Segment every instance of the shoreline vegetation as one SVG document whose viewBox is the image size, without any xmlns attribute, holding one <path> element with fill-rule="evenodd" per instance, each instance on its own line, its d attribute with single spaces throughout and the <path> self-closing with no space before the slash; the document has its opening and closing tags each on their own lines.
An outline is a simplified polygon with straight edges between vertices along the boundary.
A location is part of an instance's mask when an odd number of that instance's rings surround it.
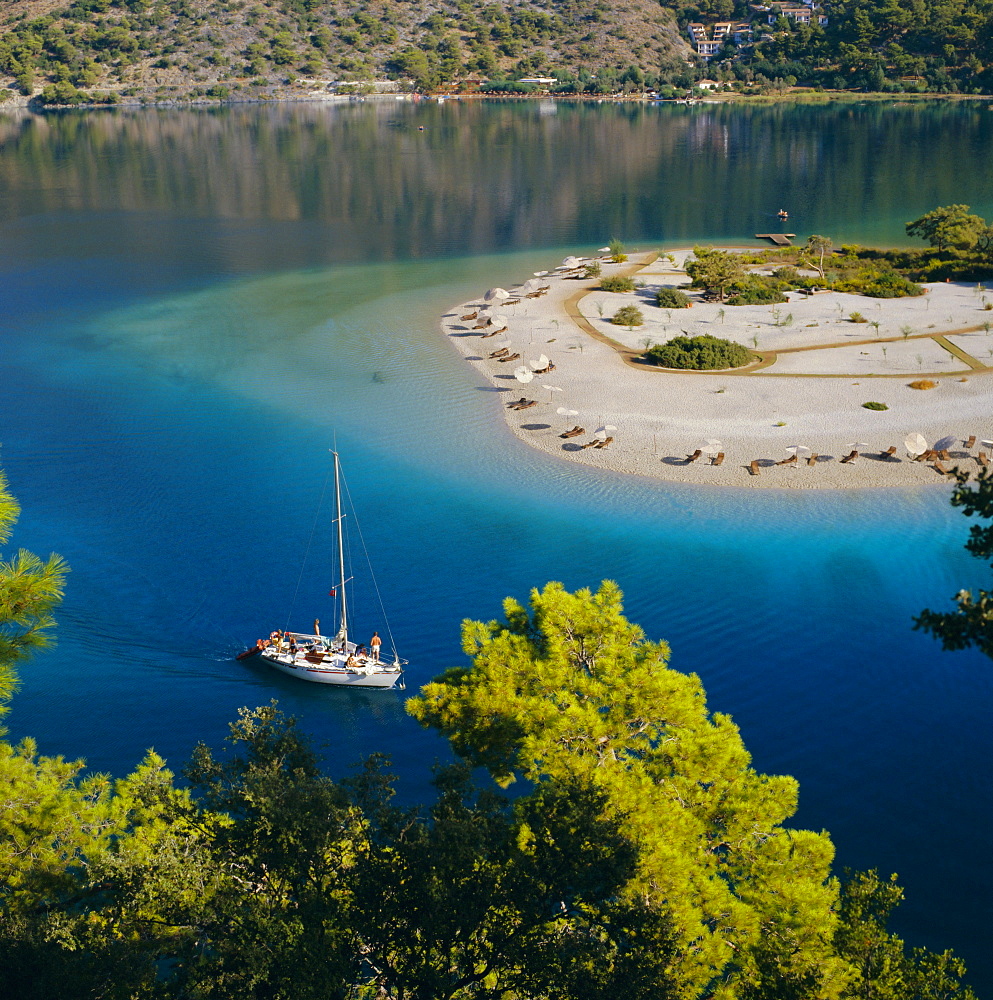
<svg viewBox="0 0 993 1000">
<path fill-rule="evenodd" d="M 156 105 L 176 101 L 285 100 L 347 92 L 359 96 L 379 92 L 450 97 L 482 94 L 604 100 L 716 99 L 718 94 L 751 100 L 829 99 L 841 93 L 907 100 L 929 96 L 989 97 L 993 91 L 993 14 L 975 0 L 964 0 L 953 9 L 934 0 L 892 10 L 860 0 L 836 0 L 825 12 L 816 2 L 750 4 L 742 0 L 618 0 L 608 8 L 598 0 L 576 0 L 568 6 L 528 0 L 503 5 L 474 0 L 438 0 L 430 5 L 368 0 L 346 5 L 334 0 L 40 0 L 7 0 L 0 12 L 0 102 L 59 107 L 141 102 Z"/>
<path fill-rule="evenodd" d="M 518 438 L 554 457 L 619 472 L 694 484 L 794 488 L 853 488 L 947 484 L 956 468 L 977 473 L 993 459 L 993 319 L 993 265 L 986 258 L 992 230 L 965 206 L 946 206 L 908 224 L 908 235 L 925 236 L 933 250 L 874 250 L 858 247 L 831 248 L 831 240 L 813 235 L 804 247 L 714 249 L 700 247 L 667 252 L 568 259 L 505 292 L 500 288 L 448 311 L 441 321 L 446 336 L 500 395 L 506 423 Z M 670 356 L 684 369 L 700 356 L 702 371 L 658 367 Z M 723 357 L 744 361 L 738 368 L 717 369 Z M 687 298 L 687 307 L 672 306 L 676 290 Z"/>
</svg>

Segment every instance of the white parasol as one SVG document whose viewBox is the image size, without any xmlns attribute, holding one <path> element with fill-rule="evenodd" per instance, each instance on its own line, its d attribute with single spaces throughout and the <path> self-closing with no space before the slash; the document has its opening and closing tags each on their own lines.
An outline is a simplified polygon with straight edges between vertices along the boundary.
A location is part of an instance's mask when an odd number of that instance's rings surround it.
<svg viewBox="0 0 993 1000">
<path fill-rule="evenodd" d="M 536 277 L 542 277 L 547 276 L 549 272 L 546 270 L 540 270 L 532 273 Z"/>
<path fill-rule="evenodd" d="M 550 392 L 549 399 L 549 403 L 552 397 L 551 394 L 555 392 L 563 392 L 562 388 L 554 385 L 546 384 L 542 384 L 541 387 L 546 390 Z"/>
<path fill-rule="evenodd" d="M 867 450 L 870 446 L 869 444 L 862 442 L 855 442 L 846 446 L 854 451 L 860 452 Z"/>
<path fill-rule="evenodd" d="M 717 439 L 707 439 L 701 450 L 705 455 L 714 455 L 720 452 L 723 443 Z"/>
<path fill-rule="evenodd" d="M 617 427 L 614 425 L 605 425 L 607 424 L 599 426 L 594 433 L 594 437 L 598 438 L 602 440 L 606 438 L 609 431 L 616 431 Z"/>
<path fill-rule="evenodd" d="M 801 445 L 793 445 L 786 448 L 785 450 L 788 455 L 796 455 L 798 459 L 807 457 L 811 454 L 811 450 L 809 446 Z"/>
<path fill-rule="evenodd" d="M 933 450 L 939 452 L 946 450 L 958 442 L 959 438 L 954 435 L 948 435 L 936 441 L 933 447 Z"/>
<path fill-rule="evenodd" d="M 608 245 L 607 247 L 603 247 L 598 249 L 597 253 L 605 253 L 610 252 L 611 249 Z"/>
<path fill-rule="evenodd" d="M 558 407 L 556 411 L 557 414 L 563 416 L 574 416 L 578 415 L 578 411 L 564 407 Z"/>
<path fill-rule="evenodd" d="M 541 282 L 536 278 L 532 278 L 525 281 L 520 287 L 520 292 L 524 294 L 529 294 L 538 290 L 541 286 Z"/>
<path fill-rule="evenodd" d="M 987 448 L 993 448 L 993 440 L 981 440 L 980 443 L 983 446 Z"/>
<path fill-rule="evenodd" d="M 495 287 L 488 290 L 483 297 L 485 302 L 493 302 L 506 299 L 510 297 L 510 293 L 505 289 L 501 287 Z"/>
<path fill-rule="evenodd" d="M 578 258 L 574 256 L 567 256 L 558 267 L 562 269 L 572 269 L 579 266 L 580 262 Z"/>
<path fill-rule="evenodd" d="M 514 376 L 517 381 L 524 383 L 528 383 L 532 381 L 534 377 L 534 373 L 524 366 L 520 366 L 514 370 Z"/>
<path fill-rule="evenodd" d="M 546 369 L 550 363 L 548 357 L 543 353 L 536 359 L 530 360 L 529 363 L 533 370 L 537 371 Z"/>
<path fill-rule="evenodd" d="M 494 313 L 490 315 L 490 321 L 494 326 L 506 325 L 508 320 L 506 315 Z"/>
<path fill-rule="evenodd" d="M 920 433 L 915 432 L 907 435 L 904 442 L 908 454 L 915 456 L 921 455 L 928 450 L 928 445 L 925 439 Z"/>
</svg>

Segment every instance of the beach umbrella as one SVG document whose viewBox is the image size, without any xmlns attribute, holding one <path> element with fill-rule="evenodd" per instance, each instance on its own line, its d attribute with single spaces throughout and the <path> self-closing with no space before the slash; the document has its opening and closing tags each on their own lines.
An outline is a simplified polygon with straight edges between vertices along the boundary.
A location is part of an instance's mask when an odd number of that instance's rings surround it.
<svg viewBox="0 0 993 1000">
<path fill-rule="evenodd" d="M 509 293 L 506 289 L 499 287 L 495 287 L 488 290 L 483 297 L 485 302 L 493 302 L 511 297 Z"/>
<path fill-rule="evenodd" d="M 716 455 L 721 449 L 721 441 L 716 439 L 707 439 L 701 450 L 705 455 Z"/>
<path fill-rule="evenodd" d="M 550 273 L 546 270 L 540 270 L 532 273 L 536 277 L 543 277 Z"/>
<path fill-rule="evenodd" d="M 594 431 L 594 436 L 602 440 L 606 438 L 609 431 L 616 431 L 617 427 L 614 425 L 602 425 Z"/>
<path fill-rule="evenodd" d="M 785 450 L 788 455 L 795 455 L 799 461 L 802 458 L 810 457 L 811 450 L 808 446 L 802 445 L 794 445 L 786 448 Z"/>
<path fill-rule="evenodd" d="M 597 253 L 605 253 L 610 252 L 611 248 L 609 246 L 607 247 L 603 247 L 598 249 Z"/>
<path fill-rule="evenodd" d="M 556 411 L 557 414 L 563 416 L 574 416 L 578 415 L 578 411 L 564 407 L 558 407 Z"/>
<path fill-rule="evenodd" d="M 514 376 L 517 381 L 524 383 L 528 383 L 532 381 L 534 377 L 534 373 L 524 366 L 520 366 L 514 370 Z"/>
<path fill-rule="evenodd" d="M 574 256 L 567 256 L 559 266 L 559 268 L 566 269 L 571 269 L 577 267 L 580 263 L 579 259 Z"/>
<path fill-rule="evenodd" d="M 529 294 L 538 290 L 541 286 L 541 282 L 536 278 L 532 278 L 525 281 L 520 288 L 521 293 L 525 294 Z"/>
<path fill-rule="evenodd" d="M 904 442 L 908 454 L 915 456 L 920 455 L 928 450 L 928 444 L 921 434 L 916 432 L 907 435 Z"/>
<path fill-rule="evenodd" d="M 948 435 L 936 441 L 933 447 L 933 450 L 939 452 L 946 450 L 958 442 L 959 438 L 954 435 Z"/>
<path fill-rule="evenodd" d="M 847 447 L 854 451 L 862 452 L 868 449 L 870 445 L 866 443 L 855 442 L 848 445 Z"/>
<path fill-rule="evenodd" d="M 563 391 L 562 388 L 554 385 L 542 384 L 541 387 L 546 390 L 550 392 L 549 399 L 551 403 L 552 393 L 557 392 Z"/>
<path fill-rule="evenodd" d="M 550 363 L 548 357 L 543 353 L 536 359 L 530 360 L 529 363 L 533 370 L 537 371 L 546 369 Z"/>
<path fill-rule="evenodd" d="M 490 322 L 494 325 L 506 325 L 507 321 L 507 315 L 494 313 L 489 316 Z"/>
<path fill-rule="evenodd" d="M 980 443 L 983 446 L 987 448 L 993 448 L 993 440 L 981 440 Z"/>
</svg>

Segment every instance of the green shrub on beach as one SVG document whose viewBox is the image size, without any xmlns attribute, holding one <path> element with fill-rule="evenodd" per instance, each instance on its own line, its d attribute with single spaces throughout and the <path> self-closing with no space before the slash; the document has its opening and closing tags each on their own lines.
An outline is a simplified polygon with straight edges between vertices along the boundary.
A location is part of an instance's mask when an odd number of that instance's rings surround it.
<svg viewBox="0 0 993 1000">
<path fill-rule="evenodd" d="M 586 279 L 599 278 L 602 273 L 602 267 L 600 261 L 594 260 L 585 265 L 583 277 Z"/>
<path fill-rule="evenodd" d="M 872 401 L 862 403 L 862 407 L 870 410 L 879 411 L 883 411 L 888 410 L 888 405 L 884 403 Z"/>
<path fill-rule="evenodd" d="M 644 318 L 642 312 L 637 306 L 632 305 L 628 305 L 620 308 L 611 319 L 611 323 L 615 325 L 631 327 L 640 326 L 644 324 Z"/>
<path fill-rule="evenodd" d="M 645 359 L 661 367 L 688 370 L 719 370 L 737 368 L 749 364 L 753 359 L 753 355 L 743 346 L 735 342 L 707 335 L 693 337 L 677 337 L 665 344 L 656 345 L 648 349 L 645 354 Z"/>
<path fill-rule="evenodd" d="M 632 278 L 614 275 L 605 277 L 601 280 L 600 289 L 609 292 L 630 292 L 635 290 L 635 284 Z"/>
<path fill-rule="evenodd" d="M 690 305 L 690 299 L 685 293 L 678 289 L 667 287 L 663 287 L 656 293 L 656 305 L 661 308 L 688 308 Z"/>
</svg>

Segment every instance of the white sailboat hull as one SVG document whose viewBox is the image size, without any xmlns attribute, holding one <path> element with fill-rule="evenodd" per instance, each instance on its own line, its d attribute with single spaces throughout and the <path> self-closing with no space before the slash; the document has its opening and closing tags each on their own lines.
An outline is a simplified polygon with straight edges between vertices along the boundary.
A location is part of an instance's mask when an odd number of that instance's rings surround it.
<svg viewBox="0 0 993 1000">
<path fill-rule="evenodd" d="M 400 666 L 369 661 L 352 668 L 347 667 L 344 658 L 334 655 L 323 657 L 320 662 L 309 661 L 302 652 L 292 656 L 288 653 L 277 653 L 264 650 L 258 655 L 261 660 L 287 675 L 311 682 L 341 686 L 383 688 L 392 688 L 402 679 L 403 672 Z"/>
</svg>

